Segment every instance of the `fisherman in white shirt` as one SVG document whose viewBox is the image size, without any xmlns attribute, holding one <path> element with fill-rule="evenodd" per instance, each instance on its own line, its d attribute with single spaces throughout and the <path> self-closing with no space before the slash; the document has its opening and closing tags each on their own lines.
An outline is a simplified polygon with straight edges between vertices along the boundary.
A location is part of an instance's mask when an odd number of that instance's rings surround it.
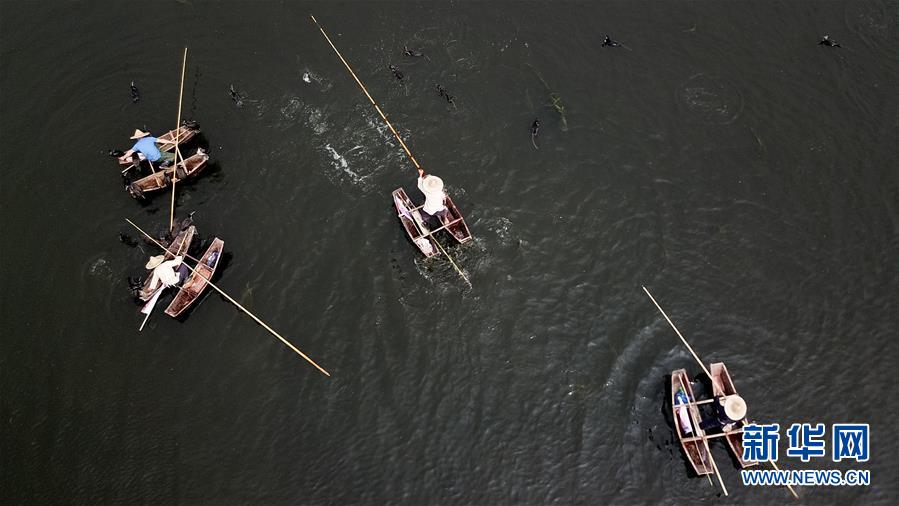
<svg viewBox="0 0 899 506">
<path fill-rule="evenodd" d="M 181 281 L 181 276 L 174 270 L 180 266 L 183 260 L 183 256 L 177 256 L 173 259 L 168 261 L 164 261 L 164 255 L 158 255 L 150 258 L 145 267 L 153 271 L 149 287 L 150 291 L 155 291 L 160 283 L 166 287 L 175 285 Z"/>
<path fill-rule="evenodd" d="M 443 190 L 444 186 L 443 181 L 439 177 L 432 175 L 425 175 L 422 171 L 422 175 L 418 178 L 417 185 L 419 189 L 425 196 L 425 203 L 421 209 L 427 222 L 430 217 L 436 217 L 439 223 L 438 227 L 442 225 L 443 220 L 449 212 L 445 204 L 446 195 Z"/>
</svg>

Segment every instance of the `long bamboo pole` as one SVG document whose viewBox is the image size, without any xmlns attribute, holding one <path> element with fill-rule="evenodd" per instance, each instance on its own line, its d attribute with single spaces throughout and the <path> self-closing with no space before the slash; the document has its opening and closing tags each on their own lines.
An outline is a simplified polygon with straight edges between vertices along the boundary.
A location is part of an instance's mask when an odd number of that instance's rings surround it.
<svg viewBox="0 0 899 506">
<path fill-rule="evenodd" d="M 170 231 L 173 227 L 174 221 L 174 211 L 176 195 L 177 170 L 180 151 L 178 145 L 180 141 L 180 132 L 183 92 L 183 88 L 188 48 L 185 46 L 183 54 L 182 69 L 180 83 L 178 108 L 176 128 L 175 145 L 175 158 L 173 166 L 174 167 L 172 181 L 172 191 L 170 211 Z"/>
<path fill-rule="evenodd" d="M 789 483 L 785 483 L 786 489 L 787 487 L 794 499 L 799 500 L 799 496 L 793 487 Z M 781 471 L 777 464 L 772 460 L 765 461 L 770 464 L 774 470 L 780 473 Z M 747 419 L 747 423 L 755 423 L 751 420 Z"/>
<path fill-rule="evenodd" d="M 248 315 L 255 321 L 280 340 L 291 349 L 325 375 L 331 377 L 330 373 L 320 366 L 291 343 L 270 327 L 251 312 L 218 287 L 210 280 L 198 273 L 202 277 L 206 279 L 207 283 L 221 295 L 238 308 Z M 169 250 L 144 231 L 129 219 L 125 220 L 134 227 L 141 233 L 152 241 L 158 246 L 164 250 L 169 251 Z M 188 264 L 184 263 L 192 272 L 197 273 L 195 269 Z"/>
<path fill-rule="evenodd" d="M 468 284 L 469 288 L 473 288 L 471 283 L 469 279 L 444 248 L 440 242 L 435 236 L 431 236 L 436 244 L 443 254 L 450 262 L 454 268 L 464 281 Z"/>
<path fill-rule="evenodd" d="M 711 374 L 695 352 L 668 316 L 654 298 L 646 287 L 642 286 L 643 289 L 661 313 L 679 337 L 690 352 L 696 361 L 711 380 L 714 380 Z"/>
<path fill-rule="evenodd" d="M 317 21 L 314 16 L 310 15 L 312 20 L 320 30 L 322 34 L 343 63 L 371 103 L 385 122 L 391 131 L 395 136 L 418 171 L 420 176 L 424 176 L 424 172 L 406 144 L 378 105 L 369 93 L 362 82 L 356 75 L 348 63 L 343 57 L 324 30 Z"/>
<path fill-rule="evenodd" d="M 398 132 L 390 122 L 380 107 L 369 93 L 364 85 L 341 54 L 325 31 L 317 21 L 313 15 L 309 16 L 319 29 L 326 40 L 332 48 L 361 89 L 392 132 L 419 173 L 419 177 L 423 177 L 425 173 Z M 443 255 L 448 259 L 454 268 L 471 289 L 472 285 L 468 278 L 442 246 L 435 236 L 434 241 L 438 246 Z"/>
<path fill-rule="evenodd" d="M 711 464 L 713 468 L 715 474 L 725 496 L 728 496 L 728 492 L 718 469 L 715 461 L 711 453 L 707 440 L 703 438 L 703 443 L 705 447 Z"/>
<path fill-rule="evenodd" d="M 787 483 L 785 485 L 794 498 L 798 501 L 799 497 L 797 493 L 791 485 Z M 773 460 L 772 460 L 767 461 L 770 463 L 774 470 L 776 470 L 779 474 L 780 470 L 778 466 L 777 465 Z"/>
</svg>

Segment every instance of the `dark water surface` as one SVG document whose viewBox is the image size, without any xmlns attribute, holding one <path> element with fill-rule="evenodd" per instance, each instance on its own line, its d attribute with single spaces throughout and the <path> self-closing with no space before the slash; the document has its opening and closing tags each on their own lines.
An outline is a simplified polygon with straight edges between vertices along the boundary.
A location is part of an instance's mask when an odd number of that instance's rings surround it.
<svg viewBox="0 0 899 506">
<path fill-rule="evenodd" d="M 896 385 L 899 228 L 899 3 L 889 0 L 833 2 L 371 3 L 192 2 L 123 4 L 117 2 L 1 3 L 0 92 L 2 167 L 2 352 L 0 356 L 2 503 L 592 504 L 788 504 L 785 489 L 744 487 L 723 446 L 712 447 L 732 496 L 723 498 L 703 479 L 689 477 L 665 405 L 670 370 L 698 368 L 641 290 L 647 284 L 706 361 L 725 361 L 758 421 L 872 423 L 872 460 L 865 464 L 783 461 L 786 468 L 870 468 L 874 484 L 866 488 L 801 489 L 804 504 L 894 504 L 899 500 Z M 168 193 L 143 206 L 128 198 L 107 148 L 126 148 L 136 126 L 162 132 L 175 126 L 182 47 L 189 46 L 183 114 L 200 122 L 216 168 L 178 191 L 177 210 L 193 211 L 201 236 L 222 236 L 229 256 L 218 283 L 334 374 L 322 376 L 214 292 L 182 323 L 155 312 L 144 331 L 124 279 L 142 273 L 147 254 L 118 242 L 118 232 L 133 234 L 123 218 L 160 231 L 168 220 Z M 429 171 L 443 177 L 477 240 L 450 250 L 474 283 L 469 290 L 444 260 L 422 261 L 405 237 L 391 208 L 390 191 L 402 185 L 418 200 L 411 164 L 310 21 L 314 12 Z M 527 128 L 538 115 L 544 125 L 535 151 Z M 831 50 L 815 43 L 826 32 L 845 47 Z M 456 110 L 436 94 L 435 82 L 456 96 Z M 565 122 L 549 104 L 551 91 L 565 103 Z M 405 59 L 403 44 L 426 52 L 428 59 Z M 628 47 L 599 48 L 605 32 Z M 400 86 L 386 68 L 399 65 L 408 83 Z M 232 83 L 245 96 L 239 108 L 228 97 Z M 141 103 L 130 103 L 129 81 L 141 88 Z"/>
</svg>

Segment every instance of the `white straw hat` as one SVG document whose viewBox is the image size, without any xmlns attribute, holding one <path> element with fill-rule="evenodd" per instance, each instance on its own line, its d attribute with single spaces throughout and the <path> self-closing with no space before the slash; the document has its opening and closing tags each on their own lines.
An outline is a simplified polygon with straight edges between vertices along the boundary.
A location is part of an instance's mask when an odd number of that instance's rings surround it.
<svg viewBox="0 0 899 506">
<path fill-rule="evenodd" d="M 148 262 L 145 266 L 146 269 L 154 269 L 161 264 L 164 260 L 164 255 L 158 255 L 156 256 L 151 256 Z"/>
<path fill-rule="evenodd" d="M 739 421 L 746 417 L 747 406 L 744 400 L 738 395 L 731 395 L 726 398 L 724 406 L 725 413 L 730 420 Z"/>
<path fill-rule="evenodd" d="M 442 179 L 437 176 L 431 175 L 427 175 L 422 182 L 423 191 L 426 193 L 435 193 L 443 191 L 444 185 Z"/>
<path fill-rule="evenodd" d="M 143 132 L 143 131 L 139 129 L 135 129 L 134 134 L 129 138 L 132 139 L 137 139 L 142 138 L 150 134 L 148 133 L 150 132 Z"/>
</svg>

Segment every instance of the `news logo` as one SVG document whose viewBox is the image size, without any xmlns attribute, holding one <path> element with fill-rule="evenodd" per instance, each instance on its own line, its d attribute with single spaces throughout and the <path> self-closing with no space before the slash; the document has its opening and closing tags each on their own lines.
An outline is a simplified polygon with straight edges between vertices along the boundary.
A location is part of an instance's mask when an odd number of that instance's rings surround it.
<svg viewBox="0 0 899 506">
<path fill-rule="evenodd" d="M 852 460 L 856 462 L 867 462 L 870 457 L 870 424 L 856 424 L 840 423 L 831 425 L 829 441 L 825 424 L 792 423 L 786 431 L 789 446 L 785 453 L 787 457 L 794 458 L 806 463 L 813 459 L 825 457 L 829 448 L 832 462 Z M 751 486 L 869 486 L 871 477 L 869 470 L 859 469 L 840 470 L 834 469 L 802 469 L 782 470 L 776 469 L 743 469 L 741 474 L 744 485 Z M 743 427 L 742 437 L 743 447 L 742 460 L 761 462 L 778 461 L 778 443 L 780 439 L 780 425 L 776 424 L 750 424 Z"/>
</svg>

